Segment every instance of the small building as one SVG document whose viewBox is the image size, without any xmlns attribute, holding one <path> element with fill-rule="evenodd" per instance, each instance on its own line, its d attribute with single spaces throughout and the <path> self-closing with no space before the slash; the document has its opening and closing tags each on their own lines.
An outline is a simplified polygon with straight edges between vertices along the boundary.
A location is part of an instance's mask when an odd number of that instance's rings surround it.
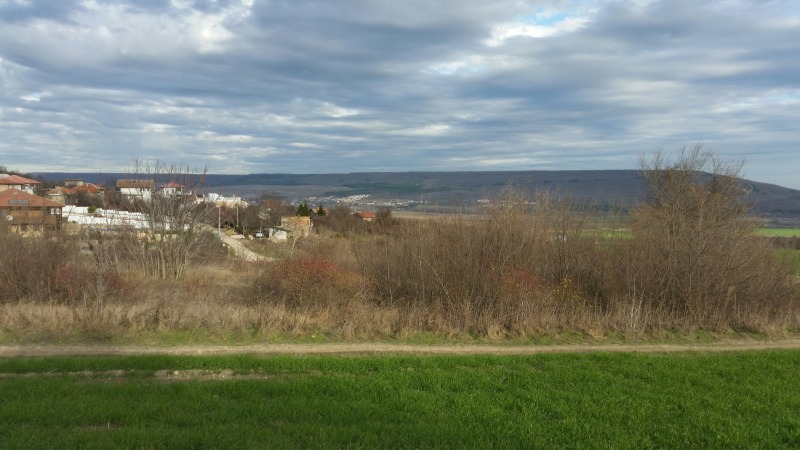
<svg viewBox="0 0 800 450">
<path fill-rule="evenodd" d="M 190 195 L 192 194 L 190 190 L 185 186 L 179 183 L 175 182 L 169 182 L 159 186 L 159 190 L 162 195 L 172 197 Z"/>
<path fill-rule="evenodd" d="M 155 190 L 156 184 L 155 180 L 151 179 L 119 179 L 116 184 L 116 188 L 122 198 L 130 200 L 144 200 L 149 201 L 153 196 Z"/>
<path fill-rule="evenodd" d="M 63 204 L 52 201 L 14 188 L 0 190 L 0 219 L 9 224 L 12 229 L 23 234 L 47 231 L 56 231 L 61 229 Z"/>
<path fill-rule="evenodd" d="M 84 183 L 81 179 L 79 184 L 69 183 L 65 182 L 65 186 L 58 186 L 46 192 L 47 198 L 55 202 L 59 202 L 65 204 L 79 204 L 83 202 L 102 205 L 104 201 L 104 188 L 92 183 Z M 78 198 L 83 196 L 83 199 Z"/>
<path fill-rule="evenodd" d="M 0 191 L 11 189 L 15 189 L 34 195 L 36 186 L 37 185 L 41 184 L 40 182 L 17 175 L 4 174 L 0 174 Z"/>
<path fill-rule="evenodd" d="M 195 201 L 198 202 L 214 203 L 216 206 L 232 208 L 245 208 L 249 206 L 248 202 L 241 197 L 235 195 L 228 197 L 215 193 L 208 193 L 204 195 L 198 195 Z"/>
<path fill-rule="evenodd" d="M 362 219 L 363 220 L 367 222 L 371 222 L 375 220 L 376 216 L 374 212 L 366 211 L 362 211 L 357 213 L 357 215 L 361 217 Z"/>
<path fill-rule="evenodd" d="M 280 228 L 288 232 L 291 237 L 303 237 L 308 236 L 311 230 L 312 226 L 311 218 L 307 216 L 290 216 L 286 217 L 281 217 L 281 224 Z"/>
<path fill-rule="evenodd" d="M 64 180 L 64 187 L 69 188 L 74 188 L 82 186 L 85 184 L 83 179 L 80 179 L 68 178 Z"/>
</svg>

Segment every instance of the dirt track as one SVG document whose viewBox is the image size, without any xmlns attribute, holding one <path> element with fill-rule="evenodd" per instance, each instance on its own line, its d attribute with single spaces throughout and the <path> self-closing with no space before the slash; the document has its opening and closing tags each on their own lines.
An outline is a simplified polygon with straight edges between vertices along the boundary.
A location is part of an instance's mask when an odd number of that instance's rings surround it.
<svg viewBox="0 0 800 450">
<path fill-rule="evenodd" d="M 247 261 L 261 261 L 269 259 L 252 251 L 246 247 L 239 241 L 217 230 L 213 230 L 214 234 L 218 236 L 224 244 L 231 248 L 236 256 Z"/>
<path fill-rule="evenodd" d="M 771 341 L 734 340 L 707 344 L 579 344 L 557 345 L 494 345 L 490 344 L 472 345 L 426 345 L 375 343 L 286 344 L 228 345 L 196 345 L 167 347 L 94 345 L 0 345 L 0 357 L 27 356 L 133 355 L 218 355 L 241 354 L 268 355 L 291 354 L 306 355 L 321 354 L 363 354 L 476 355 L 480 354 L 503 355 L 520 355 L 550 353 L 625 352 L 655 353 L 668 352 L 712 352 L 753 351 L 783 349 L 800 349 L 800 339 L 783 339 Z"/>
</svg>

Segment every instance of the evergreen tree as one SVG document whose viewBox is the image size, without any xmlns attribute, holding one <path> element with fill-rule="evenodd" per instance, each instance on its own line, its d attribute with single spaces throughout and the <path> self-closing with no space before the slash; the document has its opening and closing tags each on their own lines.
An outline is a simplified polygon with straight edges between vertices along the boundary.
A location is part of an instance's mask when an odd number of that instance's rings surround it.
<svg viewBox="0 0 800 450">
<path fill-rule="evenodd" d="M 297 211 L 297 215 L 299 216 L 303 216 L 307 217 L 311 215 L 311 210 L 306 202 L 303 202 L 298 206 Z"/>
</svg>

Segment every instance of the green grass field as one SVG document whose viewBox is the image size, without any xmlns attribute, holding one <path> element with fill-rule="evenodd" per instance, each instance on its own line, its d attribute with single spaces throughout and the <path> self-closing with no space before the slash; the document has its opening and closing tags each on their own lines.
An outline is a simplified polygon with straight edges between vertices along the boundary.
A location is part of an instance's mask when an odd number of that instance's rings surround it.
<svg viewBox="0 0 800 450">
<path fill-rule="evenodd" d="M 789 237 L 800 236 L 800 228 L 772 228 L 762 227 L 755 230 L 756 234 L 761 236 L 778 237 Z M 616 237 L 623 238 L 628 238 L 632 237 L 632 233 L 626 229 L 621 229 L 613 231 L 606 229 L 600 229 L 587 232 L 587 235 L 592 235 L 597 234 L 606 238 Z"/>
<path fill-rule="evenodd" d="M 789 237 L 800 236 L 800 228 L 759 228 L 756 230 L 756 234 L 764 236 L 777 237 Z"/>
<path fill-rule="evenodd" d="M 185 448 L 189 447 L 238 448 L 445 447 L 450 448 L 541 448 L 562 447 L 585 448 L 800 448 L 800 350 L 731 353 L 627 354 L 557 354 L 526 356 L 293 356 L 267 357 L 245 356 L 196 357 L 182 356 L 7 358 L 0 361 L 0 448 Z"/>
</svg>

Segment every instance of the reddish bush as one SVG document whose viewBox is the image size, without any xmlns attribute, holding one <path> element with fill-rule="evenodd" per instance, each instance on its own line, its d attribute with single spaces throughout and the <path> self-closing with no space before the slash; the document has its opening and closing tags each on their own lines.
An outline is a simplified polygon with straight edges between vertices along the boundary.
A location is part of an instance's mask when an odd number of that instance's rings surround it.
<svg viewBox="0 0 800 450">
<path fill-rule="evenodd" d="M 291 306 L 318 306 L 350 300 L 360 295 L 364 283 L 362 277 L 355 273 L 346 271 L 336 263 L 318 257 L 303 257 L 281 260 L 267 267 L 256 280 L 254 289 L 257 297 L 260 301 L 269 298 L 280 300 Z"/>
</svg>

